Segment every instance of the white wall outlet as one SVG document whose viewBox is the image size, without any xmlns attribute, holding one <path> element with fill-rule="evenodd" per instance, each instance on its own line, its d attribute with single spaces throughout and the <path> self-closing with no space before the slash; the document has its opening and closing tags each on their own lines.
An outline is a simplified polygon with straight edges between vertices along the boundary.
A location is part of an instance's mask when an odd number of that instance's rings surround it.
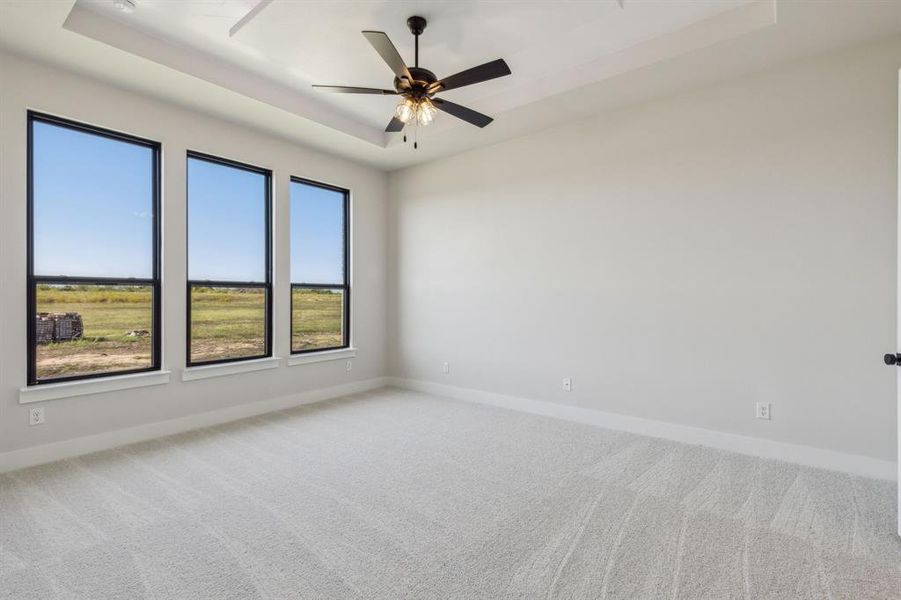
<svg viewBox="0 0 901 600">
<path fill-rule="evenodd" d="M 37 407 L 29 409 L 29 425 L 37 425 L 45 423 L 45 415 L 43 407 Z"/>
<path fill-rule="evenodd" d="M 563 391 L 567 392 L 571 392 L 572 390 L 572 379 L 570 378 L 564 378 L 562 381 L 562 387 Z"/>
<path fill-rule="evenodd" d="M 442 368 L 443 373 L 445 374 L 449 374 L 450 370 L 449 362 L 444 362 Z"/>
<path fill-rule="evenodd" d="M 353 364 L 351 360 L 347 360 L 349 361 L 346 361 L 346 371 L 352 371 L 353 365 Z"/>
<path fill-rule="evenodd" d="M 759 402 L 756 405 L 756 418 L 760 419 L 769 420 L 771 419 L 771 403 Z"/>
</svg>

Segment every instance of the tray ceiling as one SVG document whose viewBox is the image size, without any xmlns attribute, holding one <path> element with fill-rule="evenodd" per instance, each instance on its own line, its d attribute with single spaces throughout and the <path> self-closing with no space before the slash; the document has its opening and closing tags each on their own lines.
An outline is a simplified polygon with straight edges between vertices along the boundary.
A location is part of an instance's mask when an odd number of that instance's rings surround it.
<svg viewBox="0 0 901 600">
<path fill-rule="evenodd" d="M 385 168 L 393 169 L 528 132 L 560 122 L 724 78 L 830 47 L 898 33 L 901 28 L 901 3 L 860 0 L 823 3 L 780 0 L 625 0 L 622 9 L 617 0 L 500 2 L 469 0 L 450 2 L 398 1 L 183 0 L 135 0 L 136 11 L 121 13 L 112 0 L 7 0 L 2 7 L 8 27 L 0 27 L 0 46 L 66 66 L 129 87 L 278 133 L 282 136 Z M 332 95 L 310 89 L 312 83 L 381 87 L 391 87 L 392 74 L 359 32 L 365 29 L 385 30 L 410 64 L 414 42 L 404 22 L 414 13 L 430 21 L 420 44 L 420 64 L 442 76 L 497 58 L 505 58 L 514 75 L 448 93 L 444 97 L 493 116 L 497 120 L 483 131 L 443 114 L 421 134 L 421 150 L 416 152 L 383 131 L 396 101 L 393 97 Z M 225 114 L 237 95 L 256 108 L 238 115 Z"/>
</svg>

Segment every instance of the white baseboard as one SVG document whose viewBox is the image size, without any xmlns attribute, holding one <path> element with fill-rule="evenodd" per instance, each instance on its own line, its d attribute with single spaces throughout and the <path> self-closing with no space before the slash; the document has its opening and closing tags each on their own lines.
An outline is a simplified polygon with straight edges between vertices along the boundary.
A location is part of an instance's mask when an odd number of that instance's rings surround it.
<svg viewBox="0 0 901 600">
<path fill-rule="evenodd" d="M 393 386 L 460 400 L 493 406 L 611 429 L 715 448 L 748 455 L 778 460 L 872 478 L 895 481 L 898 477 L 898 465 L 894 462 L 863 456 L 850 454 L 809 446 L 794 444 L 619 414 L 488 392 L 426 381 L 392 377 L 387 380 Z"/>
<path fill-rule="evenodd" d="M 898 477 L 898 465 L 894 462 L 813 447 L 770 440 L 583 408 L 424 381 L 390 377 L 379 377 L 362 381 L 309 391 L 119 430 L 0 453 L 0 473 L 72 457 L 142 441 L 233 421 L 248 417 L 380 388 L 389 385 L 455 399 L 498 407 L 585 424 L 714 448 L 873 478 L 895 481 Z"/>
<path fill-rule="evenodd" d="M 296 394 L 243 404 L 168 420 L 47 444 L 29 447 L 0 454 L 0 473 L 60 460 L 124 445 L 229 422 L 252 416 L 318 402 L 384 387 L 387 383 L 387 378 L 379 377 L 366 380 L 303 392 Z"/>
</svg>

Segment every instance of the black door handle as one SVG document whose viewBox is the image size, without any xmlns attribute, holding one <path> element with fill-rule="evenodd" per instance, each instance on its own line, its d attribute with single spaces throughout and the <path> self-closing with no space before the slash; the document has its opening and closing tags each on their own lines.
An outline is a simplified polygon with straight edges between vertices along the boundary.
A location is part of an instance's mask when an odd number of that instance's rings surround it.
<svg viewBox="0 0 901 600">
<path fill-rule="evenodd" d="M 901 366 L 901 354 L 884 354 L 884 361 L 886 365 L 897 365 Z"/>
</svg>

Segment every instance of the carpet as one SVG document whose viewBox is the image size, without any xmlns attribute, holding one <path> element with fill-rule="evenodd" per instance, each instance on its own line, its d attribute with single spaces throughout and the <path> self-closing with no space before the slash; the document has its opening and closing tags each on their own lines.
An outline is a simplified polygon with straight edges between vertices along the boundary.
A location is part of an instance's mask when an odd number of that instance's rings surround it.
<svg viewBox="0 0 901 600">
<path fill-rule="evenodd" d="M 388 388 L 0 475 L 0 597 L 12 599 L 236 599 L 779 598 L 901 598 L 901 541 L 896 537 L 894 484 Z"/>
</svg>

